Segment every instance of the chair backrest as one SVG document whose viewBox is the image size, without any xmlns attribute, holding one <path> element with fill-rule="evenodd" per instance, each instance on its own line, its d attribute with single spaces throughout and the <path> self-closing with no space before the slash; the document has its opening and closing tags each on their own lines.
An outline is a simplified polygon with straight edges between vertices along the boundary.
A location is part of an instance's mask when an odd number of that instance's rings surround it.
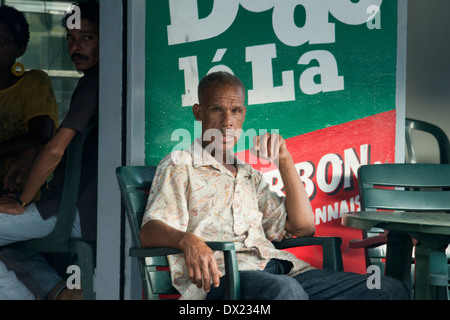
<svg viewBox="0 0 450 320">
<path fill-rule="evenodd" d="M 146 207 L 150 188 L 157 168 L 153 166 L 125 166 L 116 168 L 116 174 L 121 191 L 124 206 L 128 222 L 131 230 L 133 246 L 130 250 L 130 255 L 137 257 L 145 295 L 146 299 L 154 300 L 163 299 L 176 299 L 180 296 L 172 286 L 167 260 L 166 256 L 149 257 L 134 255 L 131 252 L 141 249 L 139 237 L 142 220 Z"/>
<path fill-rule="evenodd" d="M 405 136 L 407 151 L 409 158 L 409 163 L 417 163 L 416 155 L 411 137 L 411 132 L 414 130 L 423 131 L 428 133 L 432 135 L 437 141 L 438 146 L 439 150 L 439 158 L 441 164 L 450 164 L 450 143 L 448 138 L 444 131 L 440 128 L 430 123 L 413 119 L 407 118 L 405 122 Z"/>
<path fill-rule="evenodd" d="M 57 252 L 69 252 L 70 238 L 71 231 L 75 215 L 78 198 L 80 180 L 83 154 L 83 149 L 86 139 L 90 133 L 98 128 L 98 116 L 93 116 L 90 121 L 86 130 L 83 134 L 77 133 L 72 140 L 67 148 L 65 176 L 63 189 L 60 206 L 55 227 L 51 233 L 45 237 L 16 243 L 11 245 L 11 247 L 25 249 L 31 251 L 56 253 Z"/>
<path fill-rule="evenodd" d="M 132 235 L 133 243 L 134 246 L 140 248 L 140 243 L 139 236 L 142 218 L 146 208 L 149 191 L 156 171 L 156 167 L 150 166 L 125 166 L 116 168 L 116 173 L 121 191 L 126 214 L 128 219 Z"/>
<path fill-rule="evenodd" d="M 375 165 L 366 165 L 359 167 L 358 174 L 359 191 L 361 199 L 361 210 L 374 210 L 379 209 L 405 211 L 450 211 L 450 165 L 444 164 L 377 164 Z"/>
</svg>

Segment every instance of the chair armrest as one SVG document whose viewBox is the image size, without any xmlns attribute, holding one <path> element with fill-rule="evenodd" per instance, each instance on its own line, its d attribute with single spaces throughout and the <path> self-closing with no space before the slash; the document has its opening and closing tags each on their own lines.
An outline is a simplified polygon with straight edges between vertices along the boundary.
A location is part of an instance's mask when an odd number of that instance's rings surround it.
<svg viewBox="0 0 450 320">
<path fill-rule="evenodd" d="M 182 250 L 167 247 L 149 248 L 142 248 L 132 247 L 131 249 L 130 247 L 129 255 L 132 257 L 144 258 L 147 257 L 155 257 L 166 256 L 175 254 L 180 253 L 182 253 Z"/>
<path fill-rule="evenodd" d="M 150 247 L 142 248 L 132 247 L 129 252 L 130 256 L 135 257 L 153 257 L 166 256 L 181 253 L 183 253 L 183 251 L 179 249 L 167 247 Z M 213 251 L 235 251 L 235 247 L 233 242 L 205 242 Z"/>
<path fill-rule="evenodd" d="M 330 269 L 338 271 L 343 271 L 343 265 L 341 249 L 342 239 L 338 237 L 306 237 L 304 238 L 297 238 L 285 239 L 280 242 L 272 242 L 276 248 L 281 250 L 296 247 L 316 245 L 322 246 L 323 252 L 323 269 Z"/>
<path fill-rule="evenodd" d="M 223 251 L 225 263 L 225 280 L 226 284 L 225 293 L 225 300 L 240 300 L 240 282 L 238 266 L 234 243 L 232 242 L 205 242 L 213 251 Z M 129 256 L 140 258 L 166 256 L 181 253 L 184 251 L 174 248 L 130 248 Z"/>
<path fill-rule="evenodd" d="M 225 265 L 225 279 L 226 285 L 225 296 L 225 300 L 240 300 L 240 281 L 239 272 L 236 253 L 235 250 L 235 246 L 233 242 L 205 242 L 212 250 L 217 251 L 223 251 L 224 255 Z"/>
<path fill-rule="evenodd" d="M 350 240 L 349 243 L 349 248 L 355 249 L 356 248 L 374 248 L 383 245 L 387 243 L 387 234 L 382 234 L 382 235 L 370 237 L 366 238 L 362 240 Z"/>
</svg>

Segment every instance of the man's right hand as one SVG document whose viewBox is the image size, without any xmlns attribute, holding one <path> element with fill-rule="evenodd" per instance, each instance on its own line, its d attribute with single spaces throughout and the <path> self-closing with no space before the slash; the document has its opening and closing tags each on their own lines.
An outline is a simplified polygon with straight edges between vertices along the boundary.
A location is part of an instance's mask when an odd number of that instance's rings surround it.
<svg viewBox="0 0 450 320">
<path fill-rule="evenodd" d="M 150 220 L 141 228 L 140 235 L 141 247 L 168 247 L 181 249 L 184 253 L 186 266 L 191 282 L 199 288 L 203 288 L 207 293 L 211 288 L 211 282 L 214 287 L 219 286 L 222 275 L 219 269 L 213 252 L 205 242 L 193 234 L 180 231 L 159 220 Z"/>
<path fill-rule="evenodd" d="M 206 292 L 209 292 L 211 288 L 211 282 L 214 287 L 219 286 L 222 275 L 218 267 L 213 251 L 201 240 L 193 234 L 185 234 L 181 243 L 181 247 L 184 253 L 187 270 L 191 281 L 194 284 L 199 288 L 203 288 Z"/>
</svg>

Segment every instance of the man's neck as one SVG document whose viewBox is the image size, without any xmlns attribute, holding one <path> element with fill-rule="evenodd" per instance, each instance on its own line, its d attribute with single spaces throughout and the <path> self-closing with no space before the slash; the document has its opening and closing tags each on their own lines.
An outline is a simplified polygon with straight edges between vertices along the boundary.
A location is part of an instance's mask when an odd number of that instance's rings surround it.
<svg viewBox="0 0 450 320">
<path fill-rule="evenodd" d="M 219 159 L 222 161 L 220 161 L 216 158 L 217 161 L 229 171 L 231 172 L 234 177 L 236 177 L 237 173 L 237 168 L 235 158 L 235 154 L 232 152 L 226 152 L 228 153 L 224 154 L 222 159 Z"/>
<path fill-rule="evenodd" d="M 224 151 L 220 150 L 218 153 L 216 149 L 213 149 L 210 153 L 210 154 L 215 160 L 229 171 L 231 172 L 234 177 L 236 177 L 237 173 L 236 158 L 234 153 L 232 149 L 230 150 Z"/>
<path fill-rule="evenodd" d="M 237 175 L 237 168 L 235 164 L 223 164 L 223 165 L 235 178 Z"/>
<path fill-rule="evenodd" d="M 83 75 L 85 75 L 85 76 L 93 72 L 99 71 L 99 65 L 96 65 L 96 66 L 87 70 L 83 71 Z"/>
</svg>

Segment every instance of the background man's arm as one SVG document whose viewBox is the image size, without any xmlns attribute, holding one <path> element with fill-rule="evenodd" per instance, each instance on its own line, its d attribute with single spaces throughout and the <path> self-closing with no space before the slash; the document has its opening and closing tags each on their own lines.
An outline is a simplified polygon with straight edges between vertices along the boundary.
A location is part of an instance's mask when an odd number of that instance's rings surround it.
<svg viewBox="0 0 450 320">
<path fill-rule="evenodd" d="M 20 200 L 25 203 L 30 203 L 42 185 L 45 183 L 62 159 L 66 149 L 77 132 L 72 129 L 62 127 L 57 132 L 53 138 L 45 145 L 37 157 L 34 163 L 21 196 Z M 22 214 L 25 210 L 15 199 L 5 198 L 0 201 L 0 205 L 2 212 L 9 214 Z"/>
</svg>

